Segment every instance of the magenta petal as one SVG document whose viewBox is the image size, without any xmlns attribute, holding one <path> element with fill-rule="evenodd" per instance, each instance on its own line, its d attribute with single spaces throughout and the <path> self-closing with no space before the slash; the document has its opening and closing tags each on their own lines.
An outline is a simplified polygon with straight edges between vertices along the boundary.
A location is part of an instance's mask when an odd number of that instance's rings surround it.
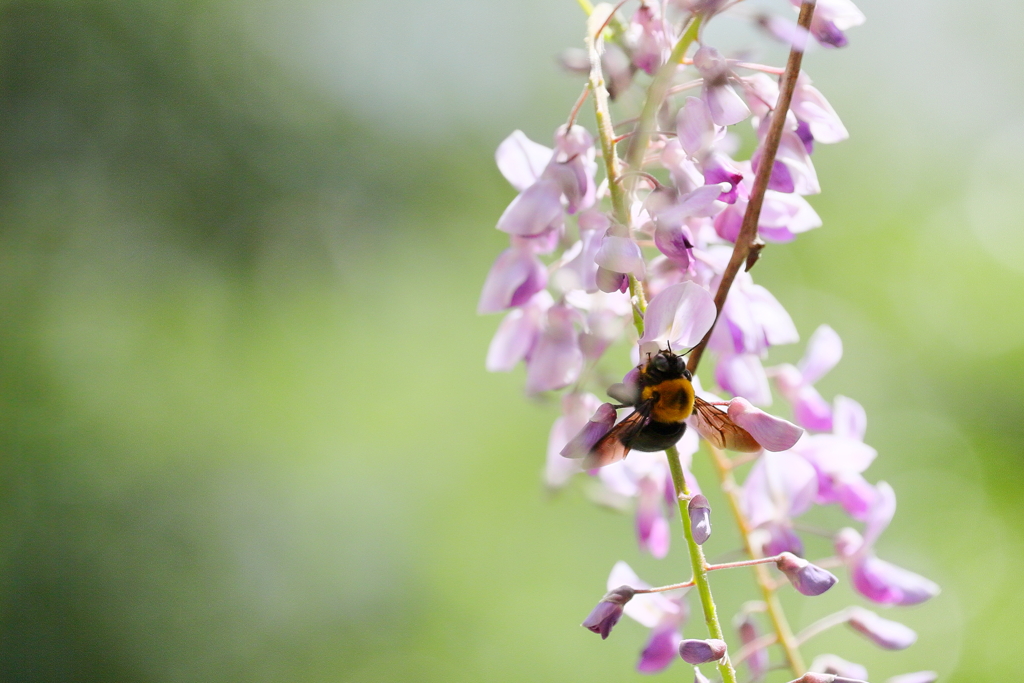
<svg viewBox="0 0 1024 683">
<path fill-rule="evenodd" d="M 525 248 L 510 247 L 499 255 L 487 276 L 478 305 L 478 313 L 491 313 L 501 311 L 513 306 L 523 305 L 546 286 L 547 270 L 531 251 Z"/>
<path fill-rule="evenodd" d="M 668 667 L 678 656 L 678 648 L 682 638 L 674 622 L 652 629 L 650 636 L 642 652 L 636 669 L 642 673 L 657 673 Z"/>
<path fill-rule="evenodd" d="M 614 426 L 617 415 L 615 408 L 610 403 L 604 403 L 596 411 L 587 423 L 582 428 L 561 450 L 561 455 L 567 458 L 584 458 L 589 454 L 595 444 Z"/>
<path fill-rule="evenodd" d="M 716 317 L 716 309 L 713 298 L 707 290 L 693 282 L 688 281 L 667 287 L 656 295 L 650 302 L 644 317 L 645 323 L 645 330 L 640 342 L 670 342 L 674 348 L 690 348 L 697 344 L 712 326 Z"/>
<path fill-rule="evenodd" d="M 859 521 L 867 520 L 873 507 L 876 503 L 878 498 L 877 489 L 868 482 L 858 473 L 847 477 L 835 486 L 835 495 L 838 502 L 851 517 Z"/>
<path fill-rule="evenodd" d="M 561 188 L 557 179 L 551 178 L 542 178 L 517 196 L 509 205 L 498 220 L 497 229 L 514 235 L 527 236 L 540 234 L 554 223 L 562 219 Z"/>
<path fill-rule="evenodd" d="M 796 422 L 805 428 L 815 431 L 826 432 L 833 430 L 833 424 L 832 408 L 814 387 L 809 384 L 805 384 L 799 388 L 793 401 L 794 418 Z"/>
<path fill-rule="evenodd" d="M 771 394 L 766 373 L 759 357 L 754 354 L 722 355 L 715 367 L 715 377 L 720 387 L 734 396 L 742 396 L 752 403 L 760 405 L 770 405 L 772 400 Z"/>
<path fill-rule="evenodd" d="M 803 429 L 783 419 L 766 413 L 755 407 L 748 401 L 741 397 L 736 397 L 729 402 L 728 415 L 737 425 L 748 431 L 760 445 L 769 451 L 784 451 L 794 446 L 803 434 Z"/>
<path fill-rule="evenodd" d="M 864 635 L 880 647 L 891 650 L 902 650 L 913 644 L 917 638 L 916 633 L 908 627 L 897 622 L 885 619 L 870 611 L 859 607 L 851 607 L 849 623 L 852 628 Z"/>
<path fill-rule="evenodd" d="M 692 249 L 694 245 L 692 236 L 687 228 L 681 225 L 670 225 L 659 222 L 655 230 L 654 240 L 657 247 L 666 257 L 679 264 L 680 268 L 687 268 L 693 259 Z"/>
<path fill-rule="evenodd" d="M 746 202 L 737 201 L 734 205 L 728 206 L 720 213 L 715 217 L 714 224 L 715 231 L 721 238 L 730 242 L 735 242 L 739 235 L 741 228 L 744 214 L 746 207 Z"/>
<path fill-rule="evenodd" d="M 937 595 L 941 591 L 937 584 L 924 577 L 868 554 L 851 568 L 851 580 L 856 590 L 869 599 L 879 604 L 900 605 L 907 606 L 921 603 Z"/>
<path fill-rule="evenodd" d="M 842 341 L 837 333 L 829 325 L 822 325 L 817 328 L 808 341 L 804 355 L 797 366 L 807 384 L 814 384 L 837 364 L 842 357 L 843 351 Z"/>
<path fill-rule="evenodd" d="M 496 153 L 496 161 L 499 169 L 504 176 L 516 190 L 522 192 L 535 183 L 542 173 L 552 156 L 553 150 L 531 140 L 520 130 L 515 130 L 498 147 Z"/>
<path fill-rule="evenodd" d="M 661 559 L 667 555 L 669 548 L 669 525 L 663 513 L 661 504 L 662 492 L 657 482 L 649 477 L 645 477 L 639 481 L 639 497 L 636 514 L 636 531 L 641 548 L 646 549 L 654 558 Z"/>
</svg>

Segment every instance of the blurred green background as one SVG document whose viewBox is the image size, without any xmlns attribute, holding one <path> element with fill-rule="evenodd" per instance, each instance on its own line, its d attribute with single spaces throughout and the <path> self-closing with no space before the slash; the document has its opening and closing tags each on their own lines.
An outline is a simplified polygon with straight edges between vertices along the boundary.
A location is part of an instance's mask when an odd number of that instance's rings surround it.
<svg viewBox="0 0 1024 683">
<path fill-rule="evenodd" d="M 580 90 L 553 60 L 562 47 L 580 44 L 583 19 L 576 2 L 265 0 L 89 1 L 0 3 L 0 675 L 4 681 L 628 681 L 647 631 L 625 621 L 605 643 L 577 625 L 601 594 L 610 565 L 623 558 L 654 583 L 688 577 L 681 543 L 660 563 L 638 556 L 630 517 L 594 508 L 577 487 L 549 498 L 539 482 L 546 440 L 558 404 L 524 400 L 521 373 L 488 375 L 482 359 L 498 318 L 475 316 L 477 294 L 491 262 L 507 241 L 492 225 L 514 193 L 493 166 L 493 148 L 515 127 L 546 144 Z M 850 32 L 850 48 L 809 54 L 805 66 L 842 116 L 853 138 L 814 155 L 825 192 L 812 200 L 826 225 L 787 246 L 770 246 L 754 274 L 789 308 L 804 338 L 821 322 L 834 326 L 846 342 L 846 357 L 819 388 L 857 398 L 869 411 L 868 440 L 881 454 L 867 476 L 892 482 L 900 499 L 897 517 L 878 547 L 881 556 L 937 580 L 945 591 L 926 605 L 885 613 L 918 629 L 921 641 L 905 653 L 879 652 L 848 631 L 832 632 L 807 646 L 865 663 L 874 682 L 907 670 L 938 669 L 946 681 L 1008 681 L 1019 666 L 1024 465 L 1024 166 L 1024 44 L 1017 35 L 1024 9 L 1017 4 L 863 0 L 869 23 Z M 818 600 L 785 598 L 798 626 L 856 599 L 842 586 Z M 748 575 L 714 577 L 721 610 L 727 615 L 752 594 Z M 713 556 L 737 547 L 722 514 L 708 548 Z M 721 45 L 744 38 L 742 23 L 722 19 Z M 676 664 L 664 679 L 690 680 L 689 670 Z M 779 350 L 776 361 L 799 357 L 796 348 Z M 712 479 L 699 457 L 697 476 Z"/>
</svg>

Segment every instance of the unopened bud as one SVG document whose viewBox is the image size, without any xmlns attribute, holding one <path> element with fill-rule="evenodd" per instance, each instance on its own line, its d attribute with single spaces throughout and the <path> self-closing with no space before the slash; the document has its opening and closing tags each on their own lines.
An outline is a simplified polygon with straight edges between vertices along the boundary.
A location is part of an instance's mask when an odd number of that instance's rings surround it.
<svg viewBox="0 0 1024 683">
<path fill-rule="evenodd" d="M 710 683 L 709 679 L 703 675 L 699 668 L 695 667 L 694 669 L 695 673 L 694 683 Z"/>
<path fill-rule="evenodd" d="M 711 522 L 710 515 L 711 509 L 707 499 L 703 494 L 698 494 L 689 501 L 688 508 L 691 530 L 694 539 L 697 544 L 701 545 L 709 539 L 711 534 Z"/>
<path fill-rule="evenodd" d="M 680 643 L 679 652 L 683 660 L 690 664 L 702 664 L 720 660 L 727 653 L 727 646 L 725 641 L 717 639 L 702 640 L 698 639 L 685 639 Z"/>
<path fill-rule="evenodd" d="M 586 628 L 601 635 L 602 639 L 606 639 L 612 629 L 622 616 L 624 606 L 635 594 L 634 589 L 628 586 L 621 586 L 608 592 L 595 607 L 581 625 Z"/>
<path fill-rule="evenodd" d="M 804 595 L 811 596 L 817 596 L 829 590 L 838 580 L 832 573 L 788 552 L 780 553 L 779 558 L 776 562 L 778 568 L 787 578 L 797 591 Z"/>
<path fill-rule="evenodd" d="M 853 629 L 864 635 L 880 647 L 891 650 L 902 650 L 913 644 L 917 638 L 917 634 L 910 628 L 898 622 L 883 618 L 867 609 L 856 607 L 851 607 L 849 620 L 848 622 Z"/>
</svg>

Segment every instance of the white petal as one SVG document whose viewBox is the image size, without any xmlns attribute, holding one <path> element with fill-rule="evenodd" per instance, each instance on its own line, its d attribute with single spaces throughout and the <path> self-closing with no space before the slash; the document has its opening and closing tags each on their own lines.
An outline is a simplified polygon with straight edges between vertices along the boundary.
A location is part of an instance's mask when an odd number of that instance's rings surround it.
<svg viewBox="0 0 1024 683">
<path fill-rule="evenodd" d="M 521 192 L 537 181 L 553 155 L 553 150 L 531 140 L 520 130 L 516 130 L 498 145 L 495 156 L 498 167 L 502 174 L 516 190 Z"/>
</svg>

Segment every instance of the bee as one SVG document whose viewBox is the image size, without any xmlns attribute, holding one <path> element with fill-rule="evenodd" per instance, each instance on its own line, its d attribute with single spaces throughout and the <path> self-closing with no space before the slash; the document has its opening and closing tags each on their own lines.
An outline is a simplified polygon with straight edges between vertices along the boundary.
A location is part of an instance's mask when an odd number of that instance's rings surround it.
<svg viewBox="0 0 1024 683">
<path fill-rule="evenodd" d="M 686 419 L 695 414 L 695 422 L 699 433 L 717 447 L 746 452 L 758 451 L 761 447 L 747 431 L 735 424 L 728 415 L 713 404 L 696 396 L 692 382 L 692 375 L 686 368 L 684 358 L 668 349 L 660 351 L 638 368 L 639 374 L 636 386 L 615 385 L 609 389 L 609 395 L 623 403 L 615 409 L 633 406 L 633 412 L 616 424 L 595 443 L 587 457 L 587 468 L 601 467 L 621 460 L 632 450 L 648 452 L 662 451 L 676 444 L 686 431 Z"/>
</svg>

